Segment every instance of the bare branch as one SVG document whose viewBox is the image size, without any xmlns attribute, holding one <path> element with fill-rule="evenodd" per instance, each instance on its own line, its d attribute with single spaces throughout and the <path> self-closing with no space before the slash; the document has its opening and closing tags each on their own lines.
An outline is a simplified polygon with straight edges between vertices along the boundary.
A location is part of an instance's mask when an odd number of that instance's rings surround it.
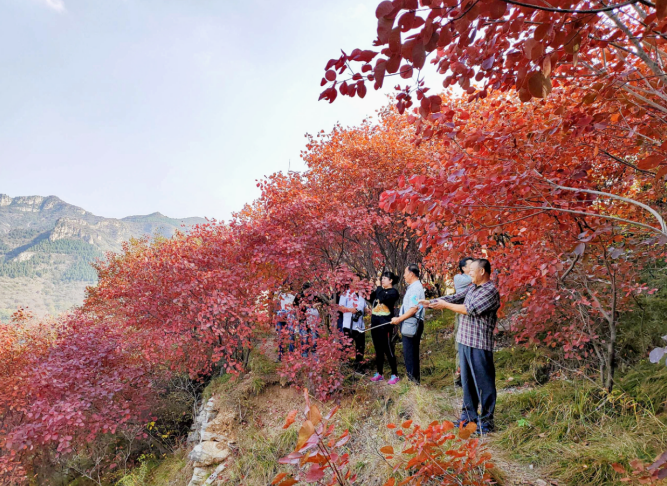
<svg viewBox="0 0 667 486">
<path fill-rule="evenodd" d="M 611 11 L 615 9 L 637 3 L 640 0 L 629 0 L 625 2 L 611 6 L 595 9 L 567 9 L 543 6 L 536 5 L 517 1 L 518 0 L 501 0 L 506 3 L 519 6 L 541 10 L 559 13 L 588 14 L 592 14 Z"/>
</svg>

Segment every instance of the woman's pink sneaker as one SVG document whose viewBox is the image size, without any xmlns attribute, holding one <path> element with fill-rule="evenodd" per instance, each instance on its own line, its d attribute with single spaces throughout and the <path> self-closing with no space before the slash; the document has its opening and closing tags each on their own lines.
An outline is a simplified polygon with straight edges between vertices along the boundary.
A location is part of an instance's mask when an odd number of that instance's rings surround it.
<svg viewBox="0 0 667 486">
<path fill-rule="evenodd" d="M 393 385 L 398 383 L 399 381 L 399 377 L 394 375 L 393 374 L 388 382 L 389 385 Z"/>
<path fill-rule="evenodd" d="M 370 381 L 376 382 L 381 381 L 384 379 L 383 376 L 376 372 L 374 376 L 370 378 Z"/>
</svg>

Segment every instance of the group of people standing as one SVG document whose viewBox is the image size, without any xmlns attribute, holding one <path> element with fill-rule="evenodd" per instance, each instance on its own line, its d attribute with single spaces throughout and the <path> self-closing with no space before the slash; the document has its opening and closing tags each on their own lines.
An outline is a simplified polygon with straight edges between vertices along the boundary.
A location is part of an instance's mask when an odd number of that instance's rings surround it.
<svg viewBox="0 0 667 486">
<path fill-rule="evenodd" d="M 392 373 L 387 383 L 394 385 L 399 381 L 395 347 L 397 338 L 398 324 L 401 324 L 401 333 L 407 376 L 418 383 L 420 379 L 419 366 L 419 346 L 424 324 L 424 308 L 418 305 L 418 301 L 424 298 L 424 290 L 419 278 L 421 273 L 417 265 L 411 264 L 406 268 L 403 276 L 408 287 L 397 317 L 394 310 L 401 296 L 395 286 L 399 281 L 399 277 L 389 271 L 385 271 L 375 282 L 375 288 L 369 298 L 370 305 L 356 292 L 348 290 L 341 295 L 338 302 L 339 315 L 338 324 L 340 330 L 351 339 L 355 347 L 355 362 L 357 369 L 361 369 L 365 352 L 365 326 L 362 318 L 368 309 L 371 315 L 371 324 L 370 331 L 376 354 L 376 363 L 377 371 L 370 380 L 375 382 L 384 380 L 384 372 L 385 358 L 389 365 Z"/>
<path fill-rule="evenodd" d="M 491 265 L 487 259 L 464 258 L 459 263 L 459 274 L 454 278 L 455 294 L 427 300 L 420 278 L 420 268 L 415 264 L 410 264 L 404 269 L 403 279 L 407 286 L 399 312 L 394 312 L 401 295 L 395 287 L 399 281 L 398 276 L 387 270 L 376 281 L 368 302 L 357 293 L 348 288 L 338 299 L 338 329 L 351 340 L 355 349 L 355 366 L 359 372 L 362 368 L 365 351 L 365 333 L 370 331 L 376 354 L 376 373 L 369 379 L 374 382 L 383 381 L 385 361 L 389 363 L 391 374 L 387 384 L 393 385 L 399 382 L 395 345 L 400 330 L 407 378 L 420 383 L 420 343 L 424 330 L 425 309 L 448 309 L 456 313 L 455 326 L 458 365 L 460 370 L 455 380 L 457 385 L 463 387 L 463 406 L 458 425 L 463 426 L 469 422 L 477 422 L 479 433 L 486 434 L 494 429 L 493 417 L 496 403 L 495 370 L 493 360 L 494 332 L 497 321 L 497 312 L 500 306 L 500 294 L 491 280 Z M 315 350 L 316 335 L 311 335 L 315 326 L 309 326 L 307 317 L 305 326 L 301 326 L 302 354 L 306 356 Z M 280 315 L 286 315 L 296 299 L 289 294 L 282 294 Z M 370 312 L 371 316 L 369 331 L 364 325 L 364 315 Z M 278 329 L 282 330 L 287 325 L 286 320 L 278 323 Z M 279 349 L 279 356 L 283 353 L 282 344 Z M 290 342 L 290 352 L 294 348 Z"/>
</svg>

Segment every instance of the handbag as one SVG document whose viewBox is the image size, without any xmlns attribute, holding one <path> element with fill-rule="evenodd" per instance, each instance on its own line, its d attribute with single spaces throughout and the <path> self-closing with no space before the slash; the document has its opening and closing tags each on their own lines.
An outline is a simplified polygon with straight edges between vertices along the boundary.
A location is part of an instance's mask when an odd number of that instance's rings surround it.
<svg viewBox="0 0 667 486">
<path fill-rule="evenodd" d="M 419 319 L 415 318 L 416 317 L 411 317 L 402 322 L 401 329 L 401 334 L 406 337 L 414 337 L 417 331 L 419 324 Z"/>
<path fill-rule="evenodd" d="M 415 322 L 409 324 L 406 329 L 405 325 L 410 319 L 404 321 L 401 331 L 402 335 L 408 337 L 412 338 L 416 335 L 419 329 L 424 323 L 424 319 L 420 318 L 412 318 Z"/>
</svg>

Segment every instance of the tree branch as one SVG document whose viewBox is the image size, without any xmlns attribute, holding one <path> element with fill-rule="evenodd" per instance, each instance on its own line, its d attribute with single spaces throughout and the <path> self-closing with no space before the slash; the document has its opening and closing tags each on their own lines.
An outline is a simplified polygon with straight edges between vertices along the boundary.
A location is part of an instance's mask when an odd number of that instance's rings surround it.
<svg viewBox="0 0 667 486">
<path fill-rule="evenodd" d="M 545 178 L 548 182 L 558 189 L 575 192 L 580 192 L 607 197 L 623 201 L 640 207 L 647 211 L 656 218 L 661 227 L 661 232 L 667 236 L 667 225 L 661 215 L 651 207 L 638 201 L 613 194 L 604 192 L 586 189 L 568 187 L 559 185 Z"/>
<path fill-rule="evenodd" d="M 516 1 L 518 0 L 501 0 L 506 3 L 519 6 L 541 10 L 559 13 L 589 14 L 592 14 L 611 11 L 618 8 L 634 4 L 641 0 L 630 0 L 616 5 L 595 9 L 585 9 L 581 10 L 575 9 L 567 9 L 551 7 L 542 6 Z"/>
</svg>

